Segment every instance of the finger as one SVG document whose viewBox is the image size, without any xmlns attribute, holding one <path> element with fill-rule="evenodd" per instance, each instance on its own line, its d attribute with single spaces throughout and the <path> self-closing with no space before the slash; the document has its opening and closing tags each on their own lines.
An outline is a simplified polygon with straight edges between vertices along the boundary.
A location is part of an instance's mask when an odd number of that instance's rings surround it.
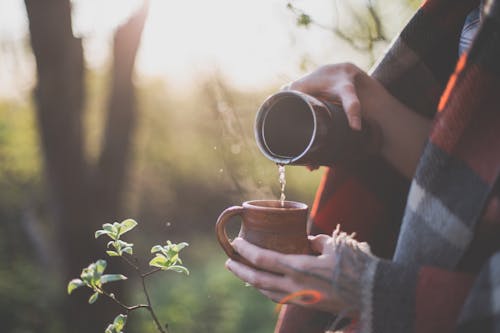
<svg viewBox="0 0 500 333">
<path fill-rule="evenodd" d="M 269 290 L 259 289 L 259 292 L 276 303 L 282 303 L 281 300 L 283 300 L 288 294 L 283 292 L 271 291 Z"/>
<path fill-rule="evenodd" d="M 239 278 L 244 281 L 248 283 L 254 287 L 258 289 L 271 291 L 276 292 L 282 292 L 286 293 L 289 291 L 283 288 L 290 287 L 290 283 L 282 276 L 267 272 L 257 270 L 233 260 L 229 259 L 226 263 L 226 268 Z"/>
<path fill-rule="evenodd" d="M 357 244 L 360 250 L 366 253 L 371 255 L 371 250 L 369 244 L 366 242 L 361 242 Z"/>
<path fill-rule="evenodd" d="M 337 238 L 340 233 L 340 224 L 337 224 L 335 229 L 333 230 L 332 234 L 332 238 Z"/>
<path fill-rule="evenodd" d="M 361 107 L 359 99 L 356 93 L 354 85 L 348 84 L 340 89 L 338 94 L 340 98 L 349 123 L 350 127 L 355 130 L 361 130 Z"/>
<path fill-rule="evenodd" d="M 327 235 L 323 234 L 318 234 L 320 235 L 313 236 L 309 236 L 309 239 L 311 247 L 314 251 L 320 253 L 324 253 L 326 248 L 331 246 L 331 237 Z"/>
<path fill-rule="evenodd" d="M 293 279 L 304 274 L 304 267 L 307 267 L 309 263 L 314 256 L 308 255 L 302 255 L 284 254 L 270 250 L 264 249 L 254 245 L 239 237 L 238 237 L 232 243 L 236 251 L 250 262 L 254 266 L 261 270 L 269 271 L 269 272 L 287 276 Z"/>
<path fill-rule="evenodd" d="M 313 171 L 319 169 L 320 166 L 316 164 L 310 164 L 306 166 L 309 171 Z"/>
<path fill-rule="evenodd" d="M 323 87 L 323 82 L 316 77 L 312 72 L 292 82 L 287 85 L 288 90 L 295 90 L 300 91 L 307 94 L 313 95 L 317 95 L 322 91 Z"/>
<path fill-rule="evenodd" d="M 286 272 L 285 268 L 279 263 L 285 261 L 283 254 L 273 251 L 261 248 L 252 244 L 241 238 L 237 237 L 232 243 L 233 246 L 237 252 L 255 266 L 260 269 L 281 274 Z"/>
</svg>

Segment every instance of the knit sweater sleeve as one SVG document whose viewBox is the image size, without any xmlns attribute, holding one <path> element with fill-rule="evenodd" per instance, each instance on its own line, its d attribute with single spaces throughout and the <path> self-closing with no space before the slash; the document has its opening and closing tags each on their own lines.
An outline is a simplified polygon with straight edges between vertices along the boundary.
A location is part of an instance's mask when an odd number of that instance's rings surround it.
<svg viewBox="0 0 500 333">
<path fill-rule="evenodd" d="M 441 333 L 454 332 L 459 315 L 474 280 L 473 276 L 469 274 L 449 271 L 433 267 L 425 266 L 416 268 L 386 260 L 377 260 L 367 270 L 363 288 L 364 289 L 361 315 L 360 320 L 360 332 L 367 333 L 389 332 L 398 333 L 426 333 L 437 332 Z"/>
</svg>

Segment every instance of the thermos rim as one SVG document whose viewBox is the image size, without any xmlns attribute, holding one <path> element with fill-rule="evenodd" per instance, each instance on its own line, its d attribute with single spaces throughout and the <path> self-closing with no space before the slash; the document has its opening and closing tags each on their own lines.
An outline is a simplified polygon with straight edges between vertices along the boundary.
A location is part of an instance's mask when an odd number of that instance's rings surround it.
<svg viewBox="0 0 500 333">
<path fill-rule="evenodd" d="M 309 110 L 313 110 L 313 107 L 307 99 L 302 92 L 294 90 L 285 90 L 268 96 L 260 106 L 256 116 L 254 130 L 254 136 L 255 134 L 257 144 L 261 152 L 269 159 L 279 164 L 283 164 L 284 165 L 299 162 L 302 157 L 306 154 L 314 143 L 317 133 L 317 129 L 316 125 L 317 119 L 315 112 L 310 112 L 313 119 L 313 127 L 311 137 L 307 145 L 299 155 L 292 157 L 281 156 L 272 152 L 267 145 L 263 135 L 263 124 L 272 106 L 286 97 L 292 97 L 299 98 L 302 102 L 307 104 Z"/>
</svg>

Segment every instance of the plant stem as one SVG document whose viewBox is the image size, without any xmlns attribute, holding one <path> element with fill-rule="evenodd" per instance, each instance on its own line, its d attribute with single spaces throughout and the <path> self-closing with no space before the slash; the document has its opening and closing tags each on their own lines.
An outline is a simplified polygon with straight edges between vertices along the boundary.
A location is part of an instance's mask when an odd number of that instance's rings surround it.
<svg viewBox="0 0 500 333">
<path fill-rule="evenodd" d="M 128 306 L 120 301 L 113 295 L 109 293 L 102 289 L 97 289 L 98 292 L 106 296 L 112 300 L 117 304 L 128 312 L 136 310 L 140 308 L 148 308 L 151 306 L 148 304 L 140 304 L 132 306 Z"/>
<path fill-rule="evenodd" d="M 150 271 L 145 273 L 141 273 L 139 266 L 132 262 L 127 257 L 122 255 L 123 260 L 128 264 L 135 269 L 137 273 L 140 277 L 143 290 L 147 301 L 147 305 L 139 305 L 135 307 L 137 308 L 131 307 L 125 307 L 129 312 L 138 308 L 145 308 L 149 311 L 152 318 L 156 325 L 158 330 L 162 333 L 168 333 L 162 326 L 152 306 L 149 294 L 146 287 L 145 278 L 161 270 L 161 268 L 156 268 Z M 115 298 L 115 302 L 119 303 Z"/>
<path fill-rule="evenodd" d="M 126 256 L 122 255 L 121 258 L 128 264 L 137 271 L 140 272 L 140 268 L 136 264 L 131 261 Z"/>
<path fill-rule="evenodd" d="M 148 293 L 145 281 L 145 276 L 141 276 L 141 280 L 144 294 L 145 294 L 147 300 L 147 304 L 149 305 L 148 309 L 151 315 L 157 326 L 158 330 L 162 333 L 167 333 L 163 328 L 158 319 L 158 318 L 155 313 L 151 304 L 149 293 Z M 151 271 L 150 274 L 152 274 Z"/>
<path fill-rule="evenodd" d="M 156 268 L 152 270 L 143 274 L 141 274 L 141 278 L 145 278 L 161 270 L 161 268 Z"/>
</svg>

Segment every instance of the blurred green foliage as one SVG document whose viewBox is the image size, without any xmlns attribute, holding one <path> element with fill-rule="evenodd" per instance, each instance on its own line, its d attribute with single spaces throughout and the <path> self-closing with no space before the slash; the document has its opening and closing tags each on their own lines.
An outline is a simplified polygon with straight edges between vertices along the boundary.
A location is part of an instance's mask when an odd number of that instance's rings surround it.
<svg viewBox="0 0 500 333">
<path fill-rule="evenodd" d="M 40 242 L 43 233 L 48 231 L 41 225 L 33 225 L 33 214 L 42 211 L 41 207 L 45 200 L 42 194 L 41 166 L 34 115 L 31 103 L 15 101 L 0 101 L 0 320 L 3 332 L 29 332 L 35 329 L 42 331 L 57 330 L 58 322 L 54 317 L 58 307 L 56 285 L 47 282 L 47 277 L 53 278 L 53 273 L 46 271 L 50 267 L 45 266 L 47 253 Z"/>
<path fill-rule="evenodd" d="M 0 189 L 0 201 L 3 205 L 15 208 L 20 211 L 21 206 L 26 198 L 26 194 L 34 190 L 39 185 L 41 173 L 40 169 L 41 159 L 37 137 L 35 118 L 32 103 L 9 101 L 0 101 Z"/>
<path fill-rule="evenodd" d="M 218 332 L 222 333 L 245 332 L 267 333 L 272 331 L 276 319 L 275 304 L 266 299 L 251 287 L 246 287 L 243 282 L 238 280 L 223 267 L 225 257 L 214 243 L 205 238 L 197 238 L 190 249 L 185 250 L 185 263 L 190 267 L 191 273 L 189 277 L 169 275 L 166 279 L 156 275 L 151 281 L 149 289 L 154 290 L 152 294 L 153 302 L 157 308 L 160 317 L 167 321 L 170 332 Z M 130 317 L 137 316 L 144 317 L 138 322 L 130 320 L 131 325 L 130 332 L 145 332 L 152 331 L 153 325 L 144 312 L 131 313 Z M 139 302 L 144 300 L 139 297 L 133 301 Z"/>
<path fill-rule="evenodd" d="M 278 87 L 247 92 L 233 89 L 219 77 L 207 77 L 183 93 L 169 88 L 168 82 L 152 79 L 143 79 L 137 82 L 139 98 L 139 115 L 126 197 L 126 215 L 141 221 L 135 244 L 138 253 L 149 253 L 148 243 L 164 243 L 166 239 L 187 241 L 191 246 L 185 250 L 184 261 L 191 271 L 190 277 L 156 276 L 149 282 L 153 302 L 158 309 L 158 316 L 169 323 L 171 332 L 193 332 L 201 329 L 208 332 L 271 332 L 276 318 L 273 304 L 252 288 L 246 287 L 224 268 L 225 256 L 216 241 L 213 228 L 218 215 L 224 208 L 252 199 L 265 198 L 278 198 L 280 189 L 277 166 L 262 156 L 255 145 L 253 137 L 253 121 L 258 105 Z M 0 102 L 0 318 L 3 332 L 60 332 L 58 313 L 66 292 L 66 282 L 59 279 L 58 245 L 54 238 L 56 228 L 49 213 L 50 202 L 45 183 L 33 106 L 28 95 L 25 101 L 13 100 Z M 87 94 L 85 128 L 88 160 L 92 163 L 98 153 L 105 112 L 107 77 L 100 72 L 91 72 L 87 77 Z M 311 172 L 302 167 L 288 167 L 286 198 L 312 203 L 314 192 L 322 172 Z M 154 328 L 146 313 L 132 313 L 128 332 L 153 332 Z M 130 287 L 130 301 L 142 297 L 131 292 L 136 288 Z M 234 233 L 239 226 L 234 222 Z M 88 258 L 89 263 L 99 258 Z M 114 221 L 96 221 L 103 224 Z M 99 240 L 104 251 L 106 245 Z"/>
</svg>

